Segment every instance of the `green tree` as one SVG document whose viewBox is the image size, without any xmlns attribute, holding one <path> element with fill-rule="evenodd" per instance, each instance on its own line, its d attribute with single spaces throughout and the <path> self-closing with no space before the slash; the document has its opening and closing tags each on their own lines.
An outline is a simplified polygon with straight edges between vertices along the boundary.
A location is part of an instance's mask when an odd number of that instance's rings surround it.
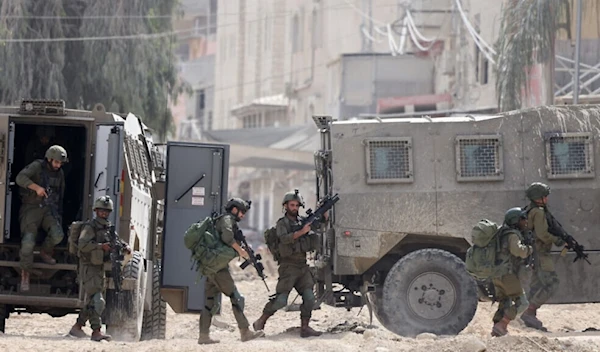
<svg viewBox="0 0 600 352">
<path fill-rule="evenodd" d="M 555 52 L 555 40 L 559 29 L 565 28 L 570 35 L 570 25 L 571 25 L 569 0 L 507 0 L 503 9 L 499 36 L 495 44 L 497 53 L 496 78 L 496 89 L 499 109 L 503 111 L 521 108 L 523 100 L 522 92 L 528 93 L 529 82 L 528 69 L 537 64 L 544 64 L 553 63 Z M 596 0 L 586 3 L 587 7 Z"/>
<path fill-rule="evenodd" d="M 178 0 L 0 0 L 0 87 L 0 104 L 16 104 L 24 97 L 54 99 L 64 99 L 68 107 L 90 110 L 95 103 L 103 103 L 109 111 L 132 112 L 142 117 L 145 123 L 158 132 L 161 140 L 172 127 L 172 115 L 167 103 L 187 88 L 177 80 L 176 60 L 173 54 L 172 18 L 178 10 Z M 44 41 L 39 39 L 62 38 L 90 38 L 94 37 L 126 37 L 120 39 L 57 41 Z M 38 39 L 36 42 L 15 42 L 10 39 Z"/>
</svg>

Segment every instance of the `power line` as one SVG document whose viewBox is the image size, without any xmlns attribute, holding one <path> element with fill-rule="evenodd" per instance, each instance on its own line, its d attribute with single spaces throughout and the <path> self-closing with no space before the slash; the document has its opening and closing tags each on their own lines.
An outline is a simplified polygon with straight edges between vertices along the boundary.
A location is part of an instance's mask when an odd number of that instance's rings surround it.
<svg viewBox="0 0 600 352">
<path fill-rule="evenodd" d="M 85 37 L 73 37 L 51 38 L 0 38 L 0 43 L 29 43 L 52 42 L 64 42 L 87 41 L 119 40 L 140 39 L 153 39 L 165 37 L 182 33 L 188 33 L 202 30 L 223 28 L 231 26 L 239 26 L 240 22 L 233 22 L 235 23 L 219 24 L 192 28 L 184 30 L 169 31 L 163 32 L 109 36 Z M 287 17 L 273 13 L 273 15 L 263 17 L 252 20 L 248 20 L 243 23 L 259 22 L 267 18 L 272 18 Z M 331 10 L 337 10 L 348 7 L 337 5 L 332 5 L 321 9 L 322 11 Z M 295 11 L 289 11 L 287 15 L 295 14 Z M 57 16 L 55 18 L 61 18 L 63 17 Z M 283 14 L 287 12 L 279 12 Z M 49 18 L 53 16 L 45 16 Z"/>
</svg>

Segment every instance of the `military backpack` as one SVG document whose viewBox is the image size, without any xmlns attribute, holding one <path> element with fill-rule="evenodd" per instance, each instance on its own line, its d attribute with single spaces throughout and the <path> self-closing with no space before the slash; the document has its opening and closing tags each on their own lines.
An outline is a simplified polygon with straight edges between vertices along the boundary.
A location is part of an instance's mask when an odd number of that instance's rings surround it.
<svg viewBox="0 0 600 352">
<path fill-rule="evenodd" d="M 91 223 L 88 221 L 75 221 L 68 227 L 68 250 L 70 254 L 74 255 L 78 255 L 78 242 L 81 232 L 85 225 L 89 225 Z"/>
<path fill-rule="evenodd" d="M 264 238 L 265 242 L 275 261 L 279 262 L 281 258 L 279 248 L 280 240 L 277 234 L 276 227 L 272 227 L 265 230 L 264 234 Z"/>
<path fill-rule="evenodd" d="M 216 223 L 220 217 L 214 218 L 209 216 L 200 222 L 194 223 L 187 229 L 184 235 L 184 244 L 191 252 L 191 259 L 200 274 L 205 275 L 215 273 L 226 268 L 231 260 L 237 255 L 236 251 L 230 246 L 224 243 L 215 227 Z"/>
<path fill-rule="evenodd" d="M 486 219 L 482 219 L 473 228 L 471 233 L 473 245 L 467 250 L 465 263 L 468 272 L 476 279 L 486 279 L 500 276 L 504 272 L 503 268 L 498 266 L 497 259 L 497 255 L 500 250 L 500 233 L 502 232 L 498 224 Z"/>
</svg>

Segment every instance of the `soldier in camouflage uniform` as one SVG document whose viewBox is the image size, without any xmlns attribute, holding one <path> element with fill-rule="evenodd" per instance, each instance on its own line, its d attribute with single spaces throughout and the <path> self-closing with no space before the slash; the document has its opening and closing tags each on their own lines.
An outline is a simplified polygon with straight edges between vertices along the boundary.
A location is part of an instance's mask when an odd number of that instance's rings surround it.
<svg viewBox="0 0 600 352">
<path fill-rule="evenodd" d="M 20 264 L 21 268 L 21 291 L 28 291 L 30 274 L 41 275 L 39 271 L 33 269 L 33 250 L 35 246 L 38 229 L 43 228 L 47 233 L 40 255 L 43 261 L 48 264 L 53 265 L 57 263 L 52 257 L 53 248 L 63 240 L 64 235 L 61 224 L 61 216 L 65 187 L 64 175 L 61 166 L 68 161 L 66 150 L 61 146 L 53 145 L 45 152 L 45 159 L 39 159 L 32 162 L 19 172 L 15 180 L 20 189 L 20 194 L 22 202 L 19 217 L 21 236 Z"/>
<path fill-rule="evenodd" d="M 264 337 L 264 332 L 260 331 L 253 332 L 249 328 L 249 323 L 244 313 L 244 298 L 237 289 L 228 267 L 213 274 L 209 274 L 205 275 L 206 279 L 205 288 L 205 306 L 200 315 L 199 322 L 199 344 L 211 344 L 218 343 L 220 340 L 214 340 L 209 337 L 210 328 L 213 316 L 219 309 L 219 304 L 215 302 L 217 296 L 221 293 L 230 298 L 233 313 L 240 331 L 241 341 L 245 342 L 260 337 Z M 242 258 L 248 259 L 249 257 L 246 251 L 235 241 L 234 236 L 239 229 L 237 223 L 243 219 L 246 213 L 250 208 L 250 203 L 238 198 L 232 198 L 227 204 L 225 208 L 226 214 L 219 217 L 215 224 L 215 229 L 220 235 L 222 241 L 233 248 Z"/>
<path fill-rule="evenodd" d="M 547 302 L 557 289 L 559 284 L 558 276 L 554 269 L 554 263 L 550 255 L 550 251 L 553 244 L 560 247 L 565 245 L 564 241 L 558 237 L 553 235 L 548 232 L 548 223 L 546 219 L 546 215 L 549 211 L 547 205 L 548 196 L 550 193 L 550 188 L 546 184 L 535 182 L 527 188 L 526 195 L 531 202 L 528 208 L 528 228 L 533 231 L 535 237 L 534 248 L 536 255 L 534 269 L 530 284 L 530 288 L 528 296 L 529 302 L 529 306 L 521 316 L 521 318 L 526 326 L 541 330 L 546 331 L 542 323 L 536 316 L 537 309 L 542 305 Z"/>
<path fill-rule="evenodd" d="M 502 276 L 491 279 L 495 289 L 495 298 L 499 303 L 498 308 L 493 318 L 494 325 L 492 329 L 491 336 L 505 336 L 508 332 L 507 327 L 510 322 L 516 318 L 518 309 L 523 291 L 521 283 L 518 276 L 519 269 L 524 264 L 522 258 L 526 258 L 532 254 L 534 248 L 523 244 L 524 237 L 523 232 L 528 231 L 527 226 L 527 214 L 520 208 L 516 207 L 508 210 L 505 214 L 504 224 L 499 231 L 500 246 L 496 258 L 503 270 L 499 270 Z"/>
<path fill-rule="evenodd" d="M 96 217 L 91 221 L 83 226 L 78 240 L 79 274 L 78 280 L 83 283 L 87 304 L 80 312 L 75 323 L 68 334 L 80 338 L 88 337 L 82 329 L 88 320 L 93 331 L 91 337 L 93 341 L 111 340 L 111 336 L 101 333 L 101 316 L 105 307 L 105 300 L 103 296 L 105 289 L 105 280 L 104 263 L 109 261 L 110 241 L 108 230 L 111 224 L 108 218 L 113 210 L 113 202 L 109 196 L 101 196 L 95 200 L 93 209 L 96 213 Z M 126 252 L 131 253 L 130 246 L 122 241 Z"/>
<path fill-rule="evenodd" d="M 282 204 L 286 215 L 278 220 L 276 226 L 277 235 L 280 241 L 279 248 L 280 258 L 278 272 L 279 276 L 276 288 L 276 295 L 264 307 L 262 316 L 252 324 L 255 330 L 263 330 L 267 320 L 278 310 L 286 306 L 289 294 L 293 288 L 301 295 L 303 301 L 300 308 L 301 326 L 301 337 L 319 336 L 323 333 L 309 327 L 309 323 L 315 303 L 315 298 L 313 290 L 315 282 L 306 261 L 306 253 L 316 249 L 318 245 L 318 236 L 310 230 L 317 229 L 327 222 L 328 214 L 326 213 L 322 222 L 318 224 L 306 224 L 303 228 L 298 228 L 299 223 L 303 218 L 298 215 L 299 206 L 304 206 L 301 196 L 296 191 L 285 193 Z"/>
</svg>

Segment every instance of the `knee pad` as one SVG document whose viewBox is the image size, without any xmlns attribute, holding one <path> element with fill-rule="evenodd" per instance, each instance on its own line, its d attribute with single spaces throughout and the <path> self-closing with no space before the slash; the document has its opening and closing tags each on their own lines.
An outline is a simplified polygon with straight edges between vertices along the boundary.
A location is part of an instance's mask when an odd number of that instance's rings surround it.
<svg viewBox="0 0 600 352">
<path fill-rule="evenodd" d="M 314 293 L 312 289 L 305 289 L 302 293 L 301 295 L 304 303 L 308 304 L 312 306 L 315 302 L 315 298 Z"/>
<path fill-rule="evenodd" d="M 245 299 L 236 289 L 230 298 L 232 305 L 232 306 L 236 307 L 241 311 L 243 312 L 245 304 Z"/>
<path fill-rule="evenodd" d="M 53 245 L 57 245 L 61 243 L 64 237 L 64 235 L 61 228 L 56 225 L 53 225 L 50 229 L 48 236 L 50 237 L 50 241 Z"/>
<path fill-rule="evenodd" d="M 28 252 L 33 252 L 33 250 L 35 246 L 35 238 L 36 238 L 35 234 L 27 232 L 28 233 L 26 233 L 22 235 L 21 246 L 21 251 Z"/>
<path fill-rule="evenodd" d="M 286 306 L 287 304 L 288 298 L 288 294 L 287 294 L 281 293 L 283 294 L 277 294 L 272 300 L 274 305 L 273 308 L 277 310 L 282 308 Z"/>
<path fill-rule="evenodd" d="M 526 310 L 529 305 L 529 301 L 528 301 L 526 296 L 525 293 L 522 293 L 515 301 L 515 305 L 517 310 L 517 314 L 521 314 L 522 313 Z"/>
<path fill-rule="evenodd" d="M 101 292 L 94 294 L 92 299 L 94 308 L 97 314 L 101 316 L 105 308 L 106 304 L 106 302 L 102 296 Z"/>
</svg>

